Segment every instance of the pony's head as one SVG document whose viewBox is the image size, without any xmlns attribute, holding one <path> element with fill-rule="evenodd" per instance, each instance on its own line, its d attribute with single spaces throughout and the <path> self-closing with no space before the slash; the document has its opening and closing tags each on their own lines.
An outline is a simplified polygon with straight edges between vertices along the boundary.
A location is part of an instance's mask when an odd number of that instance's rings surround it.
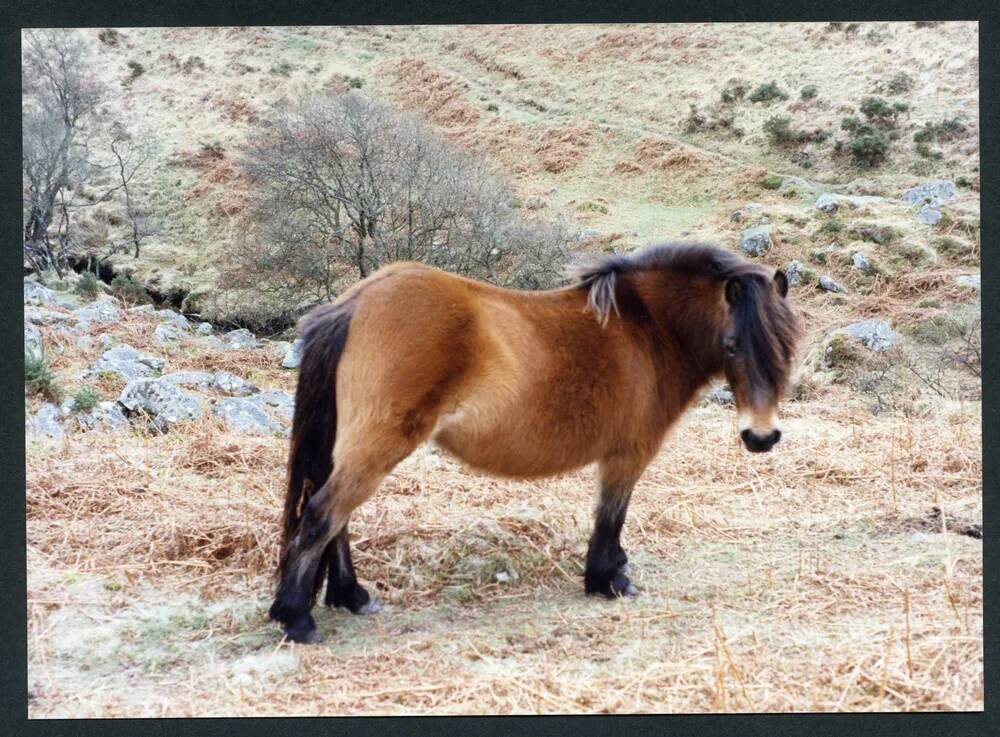
<svg viewBox="0 0 1000 737">
<path fill-rule="evenodd" d="M 748 449 L 754 452 L 768 451 L 781 438 L 776 407 L 785 393 L 800 332 L 798 319 L 787 299 L 788 283 L 784 273 L 747 260 L 731 252 L 704 244 L 688 243 L 656 243 L 632 253 L 612 256 L 574 268 L 572 275 L 578 288 L 588 289 L 587 308 L 606 326 L 614 313 L 622 319 L 651 324 L 676 352 L 694 387 L 722 372 L 732 387 L 739 415 L 740 436 Z"/>
<path fill-rule="evenodd" d="M 733 391 L 738 412 L 738 426 L 741 438 L 747 449 L 753 452 L 769 451 L 781 438 L 776 407 L 786 391 L 796 345 L 800 331 L 796 315 L 787 301 L 788 281 L 781 270 L 771 273 L 763 268 L 747 268 L 727 276 L 722 289 L 727 312 L 721 333 L 721 346 L 723 371 Z"/>
</svg>

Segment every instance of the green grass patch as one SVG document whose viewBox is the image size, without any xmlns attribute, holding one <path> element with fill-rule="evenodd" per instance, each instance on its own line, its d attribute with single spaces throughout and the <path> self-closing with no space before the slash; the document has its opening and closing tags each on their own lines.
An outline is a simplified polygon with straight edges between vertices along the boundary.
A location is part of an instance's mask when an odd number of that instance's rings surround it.
<svg viewBox="0 0 1000 737">
<path fill-rule="evenodd" d="M 57 382 L 56 376 L 48 362 L 44 352 L 26 351 L 24 355 L 24 372 L 25 384 L 30 393 L 40 395 L 54 402 L 61 402 L 63 393 Z"/>
</svg>

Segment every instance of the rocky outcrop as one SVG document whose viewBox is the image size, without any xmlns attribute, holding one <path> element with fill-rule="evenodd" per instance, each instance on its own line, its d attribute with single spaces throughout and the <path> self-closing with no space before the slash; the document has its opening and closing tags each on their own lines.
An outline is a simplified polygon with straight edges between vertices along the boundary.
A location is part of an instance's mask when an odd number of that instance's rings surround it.
<svg viewBox="0 0 1000 737">
<path fill-rule="evenodd" d="M 740 247 L 743 253 L 752 256 L 761 256 L 771 249 L 773 243 L 768 226 L 757 226 L 759 227 L 749 228 L 742 231 L 740 241 Z"/>
<path fill-rule="evenodd" d="M 155 376 L 165 367 L 165 361 L 161 358 L 141 353 L 136 349 L 126 344 L 121 344 L 105 352 L 100 359 L 94 363 L 89 372 L 92 377 L 104 372 L 118 373 L 128 379 L 144 378 Z"/>
<path fill-rule="evenodd" d="M 202 411 L 198 397 L 183 390 L 177 384 L 159 379 L 140 378 L 129 381 L 117 401 L 132 415 L 140 413 L 146 416 L 154 426 L 163 431 L 180 422 L 201 417 Z"/>
<path fill-rule="evenodd" d="M 834 334 L 845 334 L 858 340 L 868 349 L 875 352 L 882 352 L 900 343 L 903 337 L 893 331 L 886 321 L 878 319 L 870 319 L 854 323 L 834 331 Z"/>
</svg>

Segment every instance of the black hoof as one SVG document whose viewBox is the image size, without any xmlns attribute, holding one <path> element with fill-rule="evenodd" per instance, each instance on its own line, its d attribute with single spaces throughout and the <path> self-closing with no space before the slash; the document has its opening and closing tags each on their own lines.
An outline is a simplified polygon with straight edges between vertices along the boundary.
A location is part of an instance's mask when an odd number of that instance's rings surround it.
<svg viewBox="0 0 1000 737">
<path fill-rule="evenodd" d="M 316 626 L 312 616 L 307 614 L 303 617 L 298 619 L 291 624 L 284 626 L 284 633 L 290 641 L 302 644 L 315 644 L 323 642 L 324 638 Z"/>
<path fill-rule="evenodd" d="M 325 604 L 329 607 L 343 607 L 355 614 L 372 614 L 381 610 L 380 604 L 370 596 L 366 589 L 358 583 L 348 588 L 328 588 L 325 597 Z"/>
<path fill-rule="evenodd" d="M 634 597 L 638 595 L 638 590 L 630 581 L 626 574 L 627 566 L 623 565 L 610 575 L 593 573 L 588 571 L 585 575 L 585 590 L 588 595 L 601 594 L 610 599 L 620 597 Z"/>
</svg>

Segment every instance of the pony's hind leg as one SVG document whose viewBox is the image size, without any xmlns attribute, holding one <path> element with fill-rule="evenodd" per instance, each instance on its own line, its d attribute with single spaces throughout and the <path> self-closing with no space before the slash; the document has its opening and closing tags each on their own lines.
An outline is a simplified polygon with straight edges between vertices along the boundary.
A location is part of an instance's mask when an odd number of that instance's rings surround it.
<svg viewBox="0 0 1000 737">
<path fill-rule="evenodd" d="M 366 589 L 358 583 L 351 555 L 347 523 L 328 546 L 329 557 L 327 585 L 324 602 L 328 607 L 344 607 L 356 614 L 369 614 L 378 612 L 381 608 L 378 602 L 372 598 Z"/>
<path fill-rule="evenodd" d="M 602 461 L 599 467 L 599 479 L 600 489 L 594 528 L 588 547 L 585 574 L 585 590 L 587 594 L 603 594 L 611 599 L 617 596 L 635 596 L 638 592 L 627 576 L 627 557 L 619 542 L 632 490 L 645 464 Z"/>
</svg>

